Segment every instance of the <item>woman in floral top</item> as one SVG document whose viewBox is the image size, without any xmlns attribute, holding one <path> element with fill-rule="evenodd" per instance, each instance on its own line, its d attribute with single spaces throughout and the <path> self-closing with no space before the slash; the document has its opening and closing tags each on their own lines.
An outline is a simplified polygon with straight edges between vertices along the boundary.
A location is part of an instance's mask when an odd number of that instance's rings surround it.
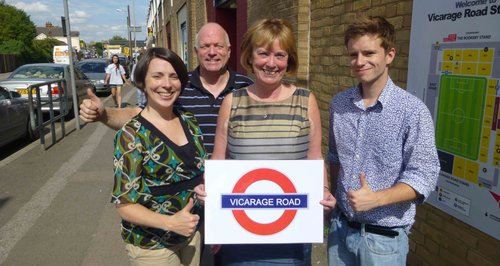
<svg viewBox="0 0 500 266">
<path fill-rule="evenodd" d="M 188 74 L 183 62 L 175 53 L 163 48 L 153 48 L 148 50 L 138 63 L 134 76 L 137 87 L 144 91 L 147 97 L 147 104 L 143 111 L 126 123 L 115 135 L 114 170 L 115 181 L 111 201 L 116 204 L 118 212 L 122 218 L 121 232 L 132 265 L 198 265 L 200 257 L 200 235 L 198 228 L 200 206 L 193 201 L 193 188 L 201 183 L 204 170 L 205 151 L 203 146 L 201 131 L 193 115 L 174 108 L 174 103 L 188 81 Z"/>
</svg>

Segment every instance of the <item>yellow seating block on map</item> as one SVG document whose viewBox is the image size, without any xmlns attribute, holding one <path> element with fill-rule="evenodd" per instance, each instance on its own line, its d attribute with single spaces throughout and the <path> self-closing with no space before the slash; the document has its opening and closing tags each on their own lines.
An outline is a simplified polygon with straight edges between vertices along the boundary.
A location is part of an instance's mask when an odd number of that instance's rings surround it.
<svg viewBox="0 0 500 266">
<path fill-rule="evenodd" d="M 478 65 L 478 74 L 482 76 L 490 76 L 491 74 L 492 64 L 489 64 L 483 63 Z"/>
<path fill-rule="evenodd" d="M 484 163 L 487 163 L 488 159 L 488 148 L 481 148 L 480 151 L 479 156 L 479 160 Z"/>
<path fill-rule="evenodd" d="M 497 129 L 496 134 L 497 132 L 496 141 L 493 154 L 493 164 L 496 166 L 500 166 L 500 131 L 498 130 Z"/>
<path fill-rule="evenodd" d="M 477 64 L 475 63 L 463 63 L 462 66 L 462 74 L 473 75 L 477 75 Z"/>
<path fill-rule="evenodd" d="M 453 69 L 453 63 L 451 62 L 446 62 L 442 63 L 442 65 L 441 71 L 444 71 L 442 72 L 446 71 L 451 72 Z"/>
<path fill-rule="evenodd" d="M 483 127 L 482 130 L 481 147 L 487 147 L 489 146 L 490 138 L 490 128 Z"/>
<path fill-rule="evenodd" d="M 493 61 L 494 49 L 488 49 L 487 51 L 481 50 L 479 53 L 479 61 L 482 62 L 491 62 Z"/>
<path fill-rule="evenodd" d="M 455 53 L 454 50 L 449 50 L 447 49 L 443 51 L 443 56 L 442 61 L 453 61 Z"/>
<path fill-rule="evenodd" d="M 500 166 L 500 145 L 499 140 L 497 137 L 497 142 L 495 146 L 495 149 L 493 155 L 493 164 L 496 166 Z"/>
<path fill-rule="evenodd" d="M 493 122 L 493 117 L 488 115 L 485 115 L 484 118 L 483 124 L 485 127 L 492 128 Z"/>
<path fill-rule="evenodd" d="M 457 156 L 454 157 L 453 170 L 453 175 L 458 177 L 465 178 L 465 171 L 466 163 L 465 159 Z"/>
<path fill-rule="evenodd" d="M 471 161 L 466 161 L 466 177 L 465 175 L 466 180 L 467 180 L 473 183 L 478 183 L 479 168 L 479 164 L 475 162 Z"/>
<path fill-rule="evenodd" d="M 479 57 L 479 52 L 478 50 L 474 50 L 466 49 L 463 54 L 463 61 L 468 62 L 477 62 Z"/>
<path fill-rule="evenodd" d="M 457 75 L 461 74 L 461 63 L 457 62 L 454 62 L 453 65 L 453 72 L 456 76 Z"/>
<path fill-rule="evenodd" d="M 455 50 L 454 57 L 454 61 L 462 61 L 463 57 L 463 50 Z"/>
<path fill-rule="evenodd" d="M 488 79 L 487 87 L 488 89 L 488 94 L 492 95 L 496 95 L 496 89 L 497 83 L 498 81 L 494 79 Z"/>
<path fill-rule="evenodd" d="M 485 108 L 485 115 L 492 116 L 493 116 L 494 112 L 495 100 L 495 96 L 491 95 L 486 97 Z"/>
</svg>

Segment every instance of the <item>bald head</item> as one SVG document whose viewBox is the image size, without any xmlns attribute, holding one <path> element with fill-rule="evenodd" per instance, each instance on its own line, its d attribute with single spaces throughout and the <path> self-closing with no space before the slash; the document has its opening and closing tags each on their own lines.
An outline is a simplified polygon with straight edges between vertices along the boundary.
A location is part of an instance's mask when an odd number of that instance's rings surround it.
<svg viewBox="0 0 500 266">
<path fill-rule="evenodd" d="M 228 34 L 218 23 L 207 23 L 201 28 L 196 36 L 195 50 L 201 70 L 201 76 L 208 75 L 216 76 L 224 74 L 226 71 L 226 65 L 230 56 L 230 46 Z"/>
<path fill-rule="evenodd" d="M 195 40 L 195 47 L 197 50 L 200 46 L 200 40 L 201 36 L 218 36 L 223 39 L 224 42 L 227 47 L 231 47 L 228 35 L 224 28 L 217 23 L 211 22 L 209 22 L 202 26 L 196 35 Z"/>
</svg>

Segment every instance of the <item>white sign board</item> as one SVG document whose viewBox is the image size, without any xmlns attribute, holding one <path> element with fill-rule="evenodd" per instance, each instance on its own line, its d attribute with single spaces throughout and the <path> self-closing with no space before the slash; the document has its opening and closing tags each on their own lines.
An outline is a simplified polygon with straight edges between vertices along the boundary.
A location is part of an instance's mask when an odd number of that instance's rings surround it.
<svg viewBox="0 0 500 266">
<path fill-rule="evenodd" d="M 319 203 L 323 196 L 323 178 L 324 164 L 322 160 L 274 160 L 270 161 L 238 160 L 207 160 L 205 167 L 205 187 L 207 194 L 205 202 L 205 244 L 274 243 L 321 243 L 323 239 L 323 206 Z"/>
<path fill-rule="evenodd" d="M 408 82 L 408 90 L 422 99 L 430 109 L 434 119 L 436 131 L 436 140 L 441 166 L 441 172 L 435 192 L 431 195 L 428 202 L 436 207 L 494 237 L 500 239 L 500 90 L 500 0 L 444 0 L 440 1 L 428 0 L 418 0 L 413 3 Z"/>
</svg>

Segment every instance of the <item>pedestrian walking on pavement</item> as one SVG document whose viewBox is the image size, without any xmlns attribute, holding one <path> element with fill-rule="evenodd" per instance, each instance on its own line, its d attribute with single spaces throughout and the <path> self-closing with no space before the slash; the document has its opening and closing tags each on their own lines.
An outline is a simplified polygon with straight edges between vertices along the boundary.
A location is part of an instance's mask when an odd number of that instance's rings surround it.
<svg viewBox="0 0 500 266">
<path fill-rule="evenodd" d="M 176 54 L 165 48 L 150 48 L 138 63 L 133 77 L 138 87 L 146 93 L 147 104 L 143 110 L 128 122 L 115 135 L 114 166 L 115 179 L 111 202 L 115 203 L 122 220 L 121 232 L 132 265 L 199 265 L 201 252 L 200 245 L 200 232 L 198 231 L 200 206 L 193 199 L 193 188 L 202 182 L 206 153 L 203 145 L 201 131 L 193 115 L 174 107 L 174 103 L 188 82 L 188 73 L 182 60 Z"/>
<path fill-rule="evenodd" d="M 105 71 L 106 73 L 104 84 L 111 87 L 111 92 L 115 107 L 121 108 L 122 102 L 122 97 L 121 95 L 122 87 L 126 80 L 127 80 L 125 74 L 126 74 L 125 70 L 121 64 L 120 66 L 118 55 L 112 55 L 111 63 L 107 66 Z"/>
</svg>

